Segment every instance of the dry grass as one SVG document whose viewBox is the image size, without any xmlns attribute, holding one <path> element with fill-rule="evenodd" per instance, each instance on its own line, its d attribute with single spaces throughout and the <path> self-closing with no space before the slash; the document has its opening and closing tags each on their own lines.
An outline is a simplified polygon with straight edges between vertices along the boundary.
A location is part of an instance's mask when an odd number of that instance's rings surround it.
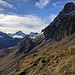
<svg viewBox="0 0 75 75">
<path fill-rule="evenodd" d="M 38 52 L 35 53 L 27 56 L 21 60 L 19 62 L 17 70 L 13 75 L 18 75 L 24 73 L 26 74 L 24 75 L 75 75 L 75 36 L 74 34 L 68 37 L 62 41 L 54 45 L 50 46 L 49 46 L 42 51 Z"/>
</svg>

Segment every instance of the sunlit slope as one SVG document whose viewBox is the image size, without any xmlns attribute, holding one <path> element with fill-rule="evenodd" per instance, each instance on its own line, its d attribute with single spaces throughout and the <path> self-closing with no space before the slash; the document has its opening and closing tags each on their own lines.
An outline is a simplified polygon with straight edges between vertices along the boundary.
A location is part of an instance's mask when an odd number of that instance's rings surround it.
<svg viewBox="0 0 75 75">
<path fill-rule="evenodd" d="M 47 48 L 42 51 L 32 54 L 28 56 L 27 56 L 21 60 L 20 60 L 18 65 L 17 70 L 13 75 L 24 75 L 22 74 L 29 75 L 75 75 L 75 33 L 71 35 L 60 42 L 52 46 L 48 46 Z"/>
</svg>

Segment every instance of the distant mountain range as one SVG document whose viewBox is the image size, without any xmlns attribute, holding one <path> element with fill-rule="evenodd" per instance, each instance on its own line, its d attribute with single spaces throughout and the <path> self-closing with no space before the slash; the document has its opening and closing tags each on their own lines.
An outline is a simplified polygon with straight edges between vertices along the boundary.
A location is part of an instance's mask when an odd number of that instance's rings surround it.
<svg viewBox="0 0 75 75">
<path fill-rule="evenodd" d="M 39 34 L 37 33 L 32 32 L 28 35 L 31 37 L 34 37 L 32 36 Z"/>
<path fill-rule="evenodd" d="M 26 34 L 21 31 L 19 31 L 13 34 L 8 33 L 9 36 L 13 38 L 24 38 L 25 35 Z"/>
<path fill-rule="evenodd" d="M 21 40 L 25 37 L 25 33 L 21 32 L 23 31 L 19 31 L 13 34 L 8 33 L 8 34 L 1 32 L 0 33 L 0 49 L 11 47 L 17 45 L 20 41 L 21 43 Z M 33 38 L 33 36 L 39 34 L 37 33 L 31 32 L 29 35 L 30 38 Z"/>
<path fill-rule="evenodd" d="M 75 4 L 71 2 L 69 3 L 67 3 L 62 10 L 57 16 L 52 23 L 49 24 L 46 28 L 42 30 L 43 32 L 44 33 L 39 33 L 41 34 L 31 32 L 29 35 L 22 34 L 22 33 L 20 30 L 17 34 L 16 32 L 15 35 L 25 35 L 25 36 L 21 41 L 21 42 L 13 47 L 11 47 L 0 50 L 0 75 L 9 75 L 7 74 L 12 75 L 74 75 L 75 73 Z M 13 39 L 12 38 L 14 35 L 11 37 L 10 38 L 9 36 L 4 33 L 9 39 Z M 5 36 L 0 35 L 1 39 Z"/>
<path fill-rule="evenodd" d="M 37 33 L 31 32 L 30 34 L 26 34 L 21 31 L 19 31 L 13 34 L 8 33 L 9 36 L 13 38 L 24 38 L 26 36 L 24 35 L 29 35 L 29 37 L 34 37 L 32 36 L 39 34 Z"/>
</svg>

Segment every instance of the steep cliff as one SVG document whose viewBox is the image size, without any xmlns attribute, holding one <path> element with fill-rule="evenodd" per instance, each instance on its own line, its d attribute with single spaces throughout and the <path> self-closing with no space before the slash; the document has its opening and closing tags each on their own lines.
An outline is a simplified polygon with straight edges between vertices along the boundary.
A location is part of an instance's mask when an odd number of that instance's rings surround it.
<svg viewBox="0 0 75 75">
<path fill-rule="evenodd" d="M 57 16 L 52 23 L 49 24 L 44 30 L 44 34 L 46 39 L 54 38 L 54 40 L 60 40 L 66 37 L 67 36 L 68 36 L 74 32 L 75 32 L 75 4 L 70 2 L 71 3 L 67 3 L 64 7 L 64 8 L 59 14 L 58 16 L 57 14 Z"/>
</svg>

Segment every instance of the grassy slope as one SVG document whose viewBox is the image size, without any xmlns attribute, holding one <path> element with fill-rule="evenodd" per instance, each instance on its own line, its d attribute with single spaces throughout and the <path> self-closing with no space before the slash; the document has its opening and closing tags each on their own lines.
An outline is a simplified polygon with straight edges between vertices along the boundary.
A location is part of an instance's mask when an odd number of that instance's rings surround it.
<svg viewBox="0 0 75 75">
<path fill-rule="evenodd" d="M 19 60 L 23 56 L 23 53 L 19 55 L 16 56 L 16 53 L 19 49 L 18 49 L 18 46 L 11 47 L 6 49 L 2 49 L 2 50 L 0 50 L 0 53 L 1 53 L 0 55 L 3 57 L 0 57 L 0 75 L 7 75 L 16 70 L 16 67 Z M 10 50 L 9 52 L 6 51 Z M 2 54 L 2 55 L 1 54 Z"/>
<path fill-rule="evenodd" d="M 51 46 L 50 45 L 42 51 L 38 52 L 35 53 L 27 56 L 21 60 L 20 60 L 18 65 L 17 70 L 13 75 L 24 75 L 22 74 L 29 75 L 75 75 L 75 33 L 66 38 L 62 41 L 58 43 Z"/>
</svg>

